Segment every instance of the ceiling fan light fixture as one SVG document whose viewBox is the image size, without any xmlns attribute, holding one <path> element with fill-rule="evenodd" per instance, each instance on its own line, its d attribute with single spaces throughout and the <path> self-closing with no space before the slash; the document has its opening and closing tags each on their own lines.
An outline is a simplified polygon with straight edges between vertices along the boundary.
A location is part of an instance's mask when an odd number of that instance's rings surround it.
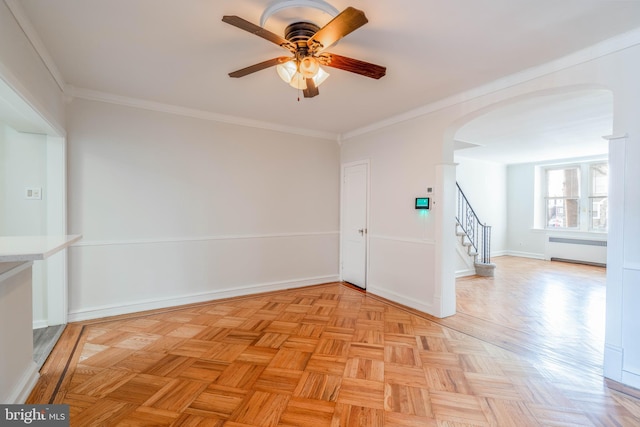
<svg viewBox="0 0 640 427">
<path fill-rule="evenodd" d="M 289 84 L 296 73 L 297 69 L 296 64 L 294 60 L 291 60 L 284 63 L 276 65 L 276 69 L 277 73 L 284 82 Z"/>
<path fill-rule="evenodd" d="M 313 78 L 318 73 L 319 69 L 319 63 L 317 59 L 311 56 L 306 56 L 300 60 L 299 68 L 302 75 L 306 78 Z"/>
<path fill-rule="evenodd" d="M 307 88 L 305 75 L 302 71 L 298 71 L 298 67 L 295 60 L 291 60 L 276 66 L 276 70 L 281 79 L 286 83 L 297 89 L 305 90 Z M 323 70 L 319 65 L 316 59 L 317 69 L 314 76 L 308 77 L 313 79 L 316 86 L 317 87 L 328 78 L 330 74 Z"/>
<path fill-rule="evenodd" d="M 313 79 L 316 86 L 317 87 L 323 82 L 330 76 L 330 74 L 320 67 L 318 67 L 318 70 Z"/>
</svg>

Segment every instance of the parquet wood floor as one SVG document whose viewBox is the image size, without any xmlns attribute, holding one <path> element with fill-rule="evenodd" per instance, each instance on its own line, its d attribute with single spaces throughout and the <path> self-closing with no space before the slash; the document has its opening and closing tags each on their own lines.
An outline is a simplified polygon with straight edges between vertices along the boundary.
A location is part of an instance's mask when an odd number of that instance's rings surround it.
<svg viewBox="0 0 640 427">
<path fill-rule="evenodd" d="M 504 256 L 493 259 L 497 265 L 495 279 L 476 276 L 458 279 L 456 292 L 457 298 L 457 314 L 439 323 L 494 343 L 525 356 L 539 366 L 543 365 L 560 374 L 569 367 L 578 366 L 582 375 L 589 374 L 599 379 L 603 372 L 606 278 L 606 269 L 601 267 Z"/>
<path fill-rule="evenodd" d="M 40 380 L 29 399 L 29 403 L 69 403 L 72 426 L 222 426 L 233 427 L 278 426 L 448 426 L 640 426 L 640 402 L 634 398 L 607 388 L 602 381 L 584 380 L 573 372 L 558 376 L 535 358 L 529 359 L 522 352 L 536 352 L 530 342 L 517 347 L 518 332 L 491 343 L 487 338 L 501 337 L 500 330 L 473 337 L 451 319 L 435 319 L 339 283 L 304 288 L 88 322 L 70 324 L 42 370 Z M 464 315 L 483 321 L 483 326 L 495 324 L 495 318 L 470 314 L 470 308 L 462 307 Z M 498 322 L 509 324 L 507 320 L 496 314 Z M 519 321 L 526 325 L 526 311 Z M 563 363 L 551 358 L 550 364 Z M 460 303 L 474 305 L 462 298 Z"/>
</svg>

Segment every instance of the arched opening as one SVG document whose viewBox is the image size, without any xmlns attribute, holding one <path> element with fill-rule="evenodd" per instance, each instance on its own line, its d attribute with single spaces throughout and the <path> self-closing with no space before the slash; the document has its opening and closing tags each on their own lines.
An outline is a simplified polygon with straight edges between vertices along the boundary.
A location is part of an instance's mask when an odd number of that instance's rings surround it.
<svg viewBox="0 0 640 427">
<path fill-rule="evenodd" d="M 606 265 L 606 228 L 607 200 L 606 185 L 608 161 L 608 142 L 602 137 L 613 133 L 613 93 L 607 89 L 582 86 L 536 92 L 507 100 L 476 111 L 459 120 L 451 127 L 449 144 L 456 167 L 456 178 L 481 220 L 492 227 L 491 240 L 492 261 L 503 259 L 495 273 L 515 282 L 522 278 L 522 287 L 535 274 L 539 275 L 537 282 L 528 289 L 507 290 L 499 298 L 494 279 L 485 279 L 469 292 L 468 279 L 458 279 L 458 312 L 497 324 L 507 321 L 510 326 L 543 337 L 540 342 L 552 357 L 587 364 L 602 375 L 604 337 L 606 277 L 605 269 L 583 264 Z M 474 258 L 467 255 L 463 236 L 457 248 L 456 259 L 456 277 L 475 275 Z M 574 262 L 566 271 L 551 266 L 550 258 Z M 484 296 L 473 293 L 485 283 L 493 294 Z M 558 195 L 552 192 L 554 173 L 560 176 Z M 465 303 L 465 298 L 475 298 L 474 304 Z"/>
</svg>

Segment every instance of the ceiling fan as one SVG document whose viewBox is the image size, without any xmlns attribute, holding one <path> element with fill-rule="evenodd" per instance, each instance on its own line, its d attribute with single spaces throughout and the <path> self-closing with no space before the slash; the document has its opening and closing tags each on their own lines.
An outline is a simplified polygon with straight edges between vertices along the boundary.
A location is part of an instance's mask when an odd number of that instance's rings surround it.
<svg viewBox="0 0 640 427">
<path fill-rule="evenodd" d="M 281 78 L 295 88 L 303 90 L 304 97 L 309 98 L 319 95 L 318 85 L 328 77 L 328 73 L 321 69 L 320 65 L 336 68 L 376 79 L 383 77 L 386 73 L 386 67 L 324 51 L 342 38 L 368 22 L 363 11 L 349 7 L 336 16 L 322 28 L 311 22 L 294 22 L 286 27 L 284 37 L 278 35 L 235 15 L 224 15 L 222 21 L 263 38 L 290 51 L 294 56 L 283 56 L 275 58 L 229 73 L 230 77 L 238 78 L 271 67 L 275 65 Z"/>
</svg>

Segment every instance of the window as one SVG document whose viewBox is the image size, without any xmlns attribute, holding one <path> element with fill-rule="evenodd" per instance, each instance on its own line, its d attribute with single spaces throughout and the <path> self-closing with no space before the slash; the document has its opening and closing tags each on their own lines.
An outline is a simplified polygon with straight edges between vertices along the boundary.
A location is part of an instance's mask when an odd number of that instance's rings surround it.
<svg viewBox="0 0 640 427">
<path fill-rule="evenodd" d="M 580 170 L 577 166 L 572 168 L 552 169 L 546 169 L 546 228 L 579 228 L 580 182 Z"/>
<path fill-rule="evenodd" d="M 607 231 L 608 199 L 608 163 L 599 163 L 590 165 L 590 176 L 589 215 L 590 221 L 589 226 L 590 230 L 599 231 Z"/>
<path fill-rule="evenodd" d="M 594 162 L 557 166 L 542 167 L 543 175 L 544 213 L 541 219 L 546 229 L 560 229 L 582 231 L 607 232 L 608 204 L 608 164 L 602 161 Z"/>
</svg>

